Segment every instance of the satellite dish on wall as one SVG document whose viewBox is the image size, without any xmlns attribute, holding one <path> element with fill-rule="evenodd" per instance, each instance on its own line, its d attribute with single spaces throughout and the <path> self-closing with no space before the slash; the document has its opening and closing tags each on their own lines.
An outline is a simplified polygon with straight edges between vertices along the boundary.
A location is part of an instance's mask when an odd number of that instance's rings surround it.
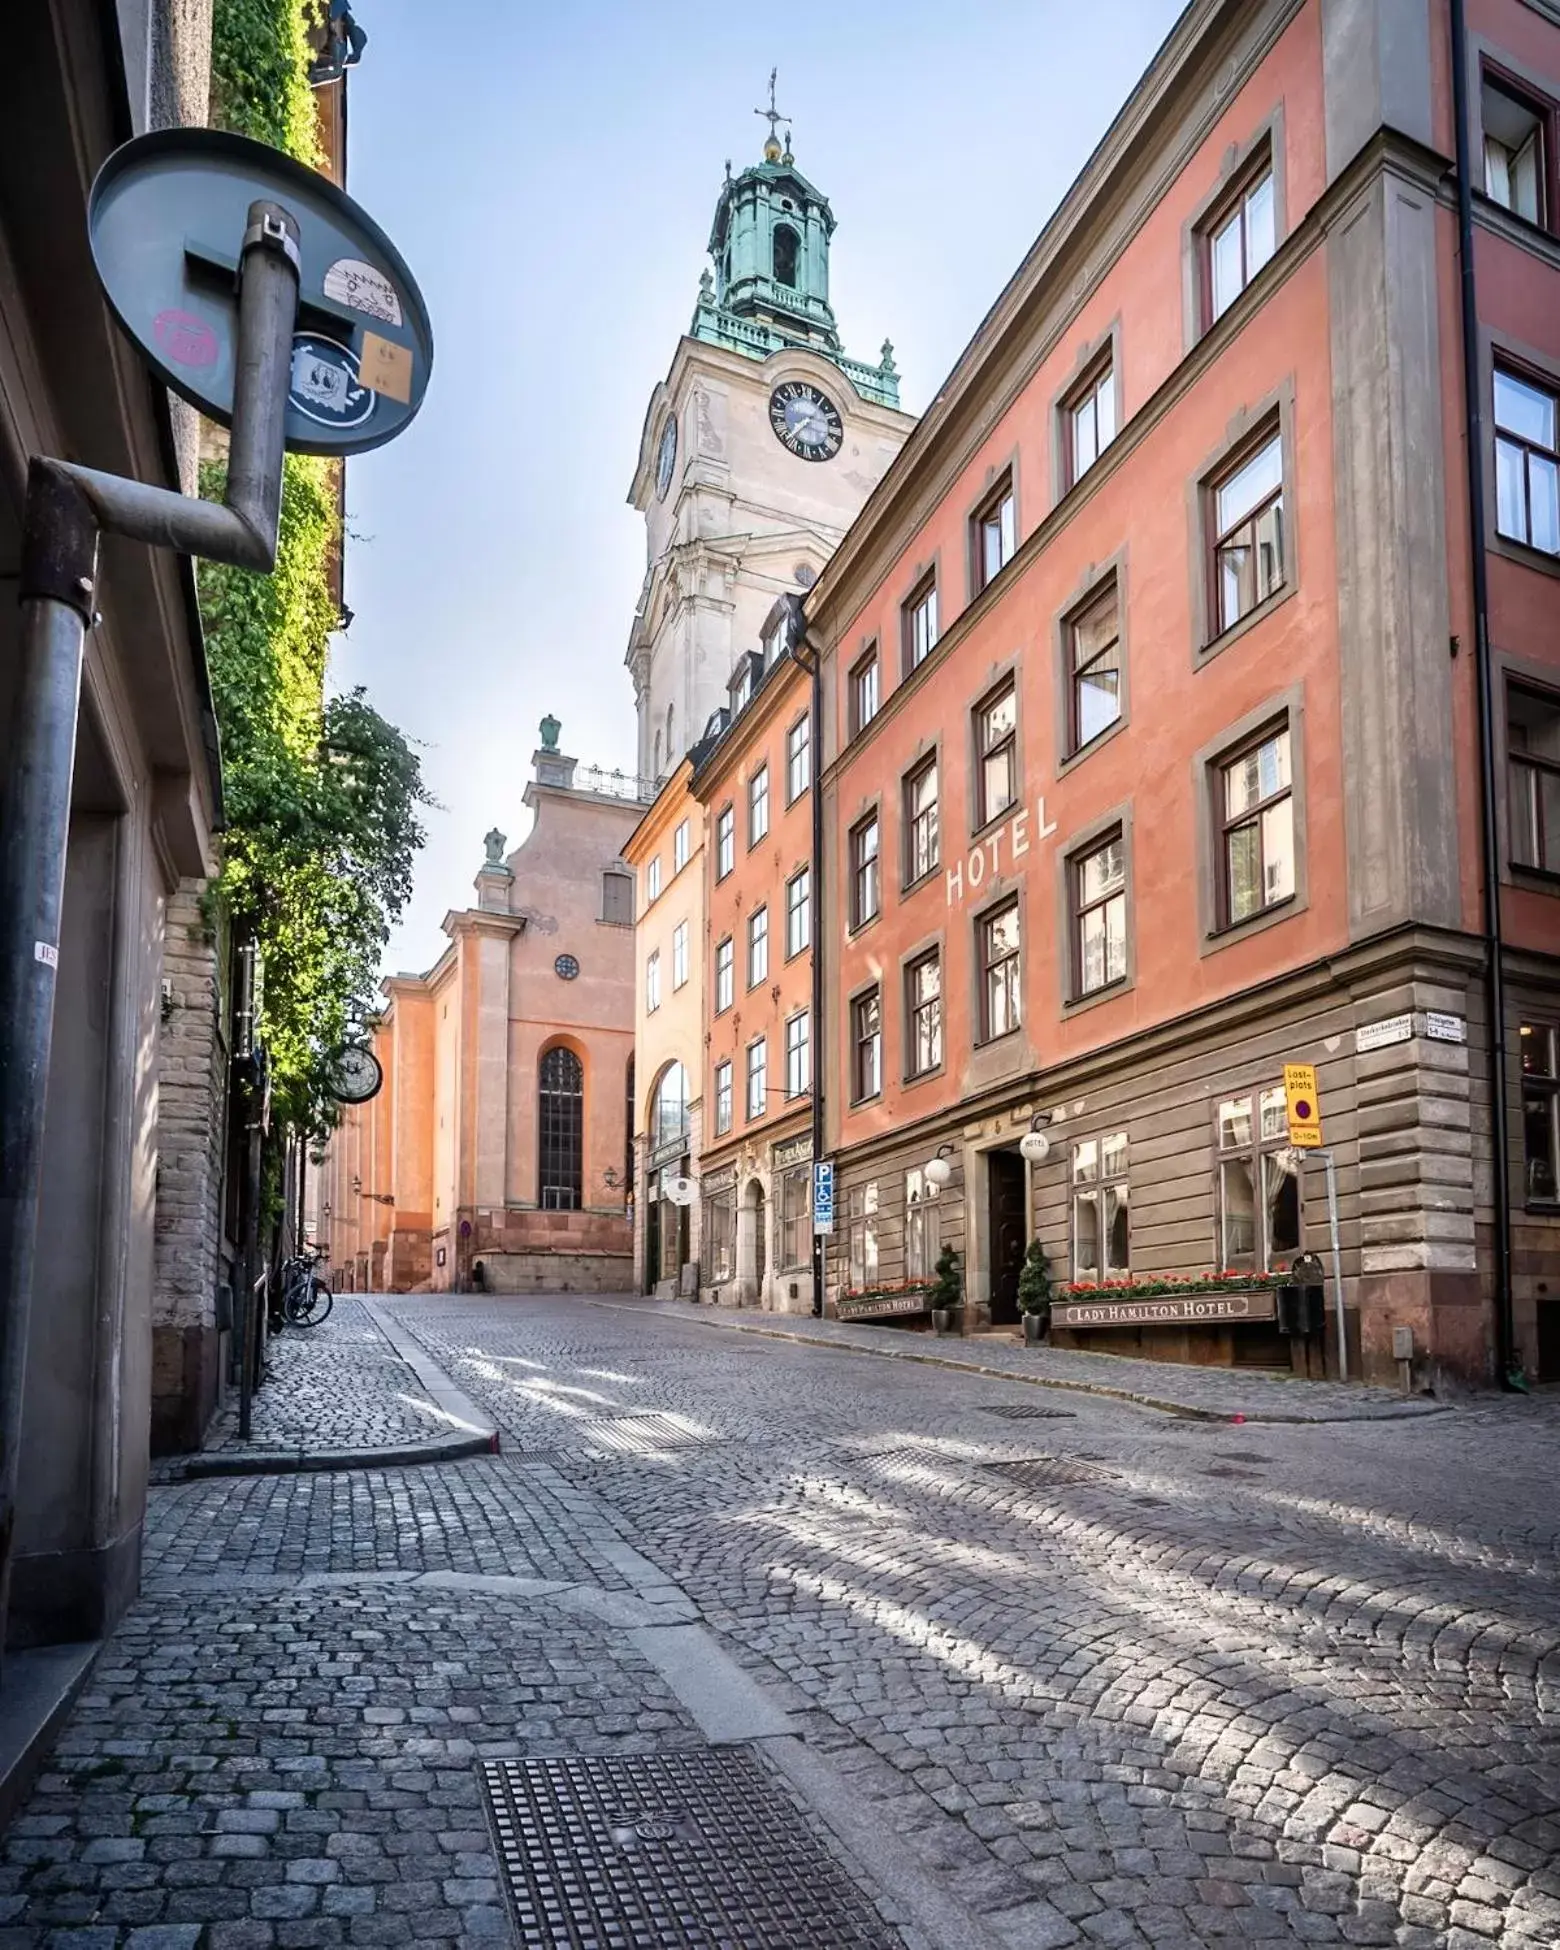
<svg viewBox="0 0 1560 1950">
<path fill-rule="evenodd" d="M 665 1192 L 667 1197 L 673 1204 L 684 1207 L 689 1206 L 693 1203 L 698 1191 L 697 1181 L 686 1176 L 676 1175 L 665 1180 Z"/>
</svg>

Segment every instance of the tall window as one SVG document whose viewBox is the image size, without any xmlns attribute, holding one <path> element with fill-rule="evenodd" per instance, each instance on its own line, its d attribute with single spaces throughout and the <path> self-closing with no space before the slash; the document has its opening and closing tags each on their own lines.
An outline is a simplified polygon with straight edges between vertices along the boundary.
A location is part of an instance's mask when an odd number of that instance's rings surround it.
<svg viewBox="0 0 1560 1950">
<path fill-rule="evenodd" d="M 728 936 L 717 945 L 715 953 L 715 1013 L 720 1013 L 730 1008 L 734 999 L 734 941 Z"/>
<path fill-rule="evenodd" d="M 1081 1142 L 1072 1148 L 1073 1204 L 1073 1279 L 1093 1282 L 1126 1276 L 1130 1263 L 1127 1138 L 1124 1133 Z"/>
<path fill-rule="evenodd" d="M 1113 581 L 1072 618 L 1067 627 L 1070 666 L 1069 751 L 1079 751 L 1120 719 L 1122 658 L 1120 641 L 1118 585 Z"/>
<path fill-rule="evenodd" d="M 703 1261 L 708 1280 L 713 1284 L 725 1283 L 733 1277 L 735 1254 L 735 1222 L 736 1194 L 734 1184 L 711 1194 L 702 1203 Z"/>
<path fill-rule="evenodd" d="M 1069 485 L 1076 484 L 1095 463 L 1099 456 L 1116 436 L 1115 378 L 1113 364 L 1108 359 L 1092 371 L 1082 387 L 1072 398 L 1067 409 L 1068 434 Z"/>
<path fill-rule="evenodd" d="M 975 716 L 977 753 L 980 769 L 978 777 L 978 824 L 983 827 L 1013 806 L 1017 797 L 1016 694 L 1011 682 L 977 708 Z"/>
<path fill-rule="evenodd" d="M 721 880 L 733 871 L 735 862 L 735 817 L 734 808 L 728 804 L 717 813 L 716 828 L 716 879 Z"/>
<path fill-rule="evenodd" d="M 937 758 L 934 754 L 907 776 L 905 786 L 906 880 L 913 884 L 937 867 L 940 860 L 939 783 Z"/>
<path fill-rule="evenodd" d="M 750 1122 L 764 1116 L 767 1099 L 767 1040 L 761 1037 L 748 1046 L 746 1062 L 746 1080 L 747 1084 L 746 1115 Z"/>
<path fill-rule="evenodd" d="M 810 868 L 802 867 L 786 884 L 786 955 L 788 959 L 807 948 L 810 942 Z"/>
<path fill-rule="evenodd" d="M 858 928 L 877 915 L 879 908 L 879 821 L 875 811 L 855 826 L 850 832 L 851 908 L 851 927 Z"/>
<path fill-rule="evenodd" d="M 1289 1148 L 1285 1092 L 1280 1086 L 1220 1103 L 1218 1128 L 1219 1174 L 1220 1268 L 1242 1271 L 1285 1270 L 1301 1249 L 1301 1208 L 1299 1184 Z"/>
<path fill-rule="evenodd" d="M 647 903 L 652 902 L 658 898 L 661 890 L 661 861 L 658 854 L 648 862 L 646 870 L 646 891 Z"/>
<path fill-rule="evenodd" d="M 1535 225 L 1549 225 L 1546 138 L 1547 112 L 1512 89 L 1486 77 L 1481 92 L 1483 135 L 1484 189 L 1490 199 Z"/>
<path fill-rule="evenodd" d="M 645 992 L 647 1012 L 653 1012 L 660 1007 L 660 955 L 657 949 L 647 958 L 645 972 Z"/>
<path fill-rule="evenodd" d="M 723 1135 L 731 1131 L 733 1120 L 733 1068 L 730 1060 L 723 1060 L 714 1067 L 714 1126 L 716 1135 Z"/>
<path fill-rule="evenodd" d="M 1218 767 L 1222 873 L 1222 925 L 1235 925 L 1292 897 L 1295 890 L 1295 852 L 1289 730 L 1285 728 L 1269 732 Z"/>
<path fill-rule="evenodd" d="M 794 803 L 811 784 L 811 717 L 805 714 L 788 729 L 786 744 L 786 783 L 787 803 Z"/>
<path fill-rule="evenodd" d="M 803 1012 L 788 1019 L 785 1025 L 785 1093 L 788 1098 L 802 1097 L 810 1089 L 810 1028 L 808 1012 Z"/>
<path fill-rule="evenodd" d="M 678 924 L 674 930 L 672 940 L 672 984 L 674 991 L 685 985 L 688 979 L 688 923 L 684 921 Z"/>
<path fill-rule="evenodd" d="M 1224 313 L 1272 256 L 1276 247 L 1276 205 L 1271 158 L 1265 158 L 1256 172 L 1205 227 L 1206 273 L 1210 323 Z"/>
<path fill-rule="evenodd" d="M 908 1170 L 905 1177 L 905 1272 L 907 1280 L 928 1280 L 933 1276 L 940 1246 L 938 1187 L 927 1179 L 923 1167 Z"/>
<path fill-rule="evenodd" d="M 602 875 L 602 920 L 607 923 L 622 926 L 631 926 L 634 920 L 633 879 L 629 873 L 609 868 Z"/>
<path fill-rule="evenodd" d="M 1267 440 L 1212 485 L 1213 521 L 1213 570 L 1217 632 L 1227 630 L 1285 583 L 1285 565 L 1282 441 L 1276 430 Z"/>
<path fill-rule="evenodd" d="M 845 1198 L 845 1218 L 847 1279 L 850 1286 L 858 1289 L 872 1285 L 878 1278 L 879 1259 L 877 1229 L 879 1199 L 877 1181 L 849 1188 Z"/>
<path fill-rule="evenodd" d="M 769 828 L 769 772 L 766 764 L 759 767 L 749 780 L 748 793 L 749 827 L 748 844 L 750 848 L 758 843 L 767 835 Z"/>
<path fill-rule="evenodd" d="M 674 1061 L 666 1067 L 656 1084 L 651 1107 L 651 1144 L 655 1149 L 686 1142 L 690 1132 L 689 1077 L 683 1065 Z"/>
<path fill-rule="evenodd" d="M 1560 693 L 1546 694 L 1513 685 L 1508 694 L 1508 759 L 1510 786 L 1511 855 L 1512 863 L 1560 874 Z"/>
<path fill-rule="evenodd" d="M 773 272 L 776 283 L 793 289 L 797 284 L 798 261 L 800 241 L 797 231 L 788 225 L 777 225 L 773 234 Z"/>
<path fill-rule="evenodd" d="M 766 905 L 753 910 L 748 922 L 748 953 L 747 986 L 751 988 L 767 978 L 769 964 L 768 941 L 768 914 Z"/>
<path fill-rule="evenodd" d="M 684 818 L 674 830 L 673 849 L 674 875 L 682 870 L 687 863 L 690 856 L 690 821 Z"/>
<path fill-rule="evenodd" d="M 1020 971 L 1020 935 L 1018 906 L 1016 897 L 981 918 L 977 927 L 981 979 L 983 1040 L 990 1040 L 1017 1028 L 1021 1020 Z"/>
<path fill-rule="evenodd" d="M 917 588 L 906 602 L 902 611 L 905 669 L 913 669 L 925 660 L 935 646 L 938 636 L 938 603 L 935 577 L 928 577 Z"/>
<path fill-rule="evenodd" d="M 1549 554 L 1560 554 L 1560 397 L 1552 388 L 1497 368 L 1494 375 L 1497 529 L 1501 535 Z"/>
<path fill-rule="evenodd" d="M 804 1164 L 779 1173 L 778 1211 L 777 1268 L 788 1271 L 807 1266 L 810 1258 L 811 1224 L 811 1164 Z"/>
<path fill-rule="evenodd" d="M 992 583 L 1016 552 L 1016 507 L 1010 474 L 986 501 L 973 519 L 971 541 L 975 591 L 981 591 Z"/>
<path fill-rule="evenodd" d="M 1522 1078 L 1526 1203 L 1538 1205 L 1560 1204 L 1560 1031 L 1555 1026 L 1523 1023 L 1520 1031 Z"/>
<path fill-rule="evenodd" d="M 882 1087 L 880 992 L 875 988 L 853 1000 L 851 1007 L 851 1094 L 853 1102 L 860 1102 L 878 1095 Z"/>
<path fill-rule="evenodd" d="M 583 1066 L 577 1054 L 562 1045 L 546 1050 L 540 1062 L 538 1108 L 539 1206 L 546 1210 L 579 1210 L 582 1203 L 583 1154 Z"/>
<path fill-rule="evenodd" d="M 850 674 L 850 722 L 853 735 L 864 729 L 877 714 L 879 707 L 879 661 L 875 646 L 852 667 Z"/>
<path fill-rule="evenodd" d="M 1127 966 L 1126 862 L 1123 837 L 1119 828 L 1106 839 L 1071 861 L 1074 910 L 1074 994 L 1085 997 L 1125 978 Z"/>
<path fill-rule="evenodd" d="M 910 1077 L 920 1076 L 939 1068 L 942 1058 L 941 981 L 940 954 L 935 950 L 918 958 L 907 967 L 905 976 L 908 1035 L 908 1063 Z"/>
</svg>

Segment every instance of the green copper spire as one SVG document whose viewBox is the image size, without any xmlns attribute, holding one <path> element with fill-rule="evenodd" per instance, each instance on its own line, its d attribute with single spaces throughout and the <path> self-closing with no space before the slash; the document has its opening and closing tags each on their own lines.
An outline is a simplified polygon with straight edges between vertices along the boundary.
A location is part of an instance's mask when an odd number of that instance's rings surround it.
<svg viewBox="0 0 1560 1950">
<path fill-rule="evenodd" d="M 891 360 L 875 368 L 845 357 L 828 295 L 829 248 L 836 221 L 826 197 L 796 168 L 788 127 L 783 147 L 776 129 L 786 119 L 775 107 L 776 73 L 771 71 L 769 108 L 754 111 L 770 123 L 762 160 L 733 177 L 729 161 L 717 205 L 708 249 L 715 266 L 714 278 L 704 274 L 690 336 L 760 359 L 788 346 L 804 346 L 840 365 L 863 396 L 890 407 L 898 406 L 898 377 Z"/>
</svg>

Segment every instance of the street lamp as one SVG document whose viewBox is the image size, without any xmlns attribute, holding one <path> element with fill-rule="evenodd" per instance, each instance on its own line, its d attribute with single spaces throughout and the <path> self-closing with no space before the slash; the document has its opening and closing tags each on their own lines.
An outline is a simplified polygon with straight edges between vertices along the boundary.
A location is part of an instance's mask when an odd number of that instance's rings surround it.
<svg viewBox="0 0 1560 1950">
<path fill-rule="evenodd" d="M 940 1145 L 936 1154 L 924 1167 L 924 1176 L 927 1183 L 939 1191 L 948 1185 L 952 1177 L 952 1166 L 948 1161 L 954 1151 L 951 1144 L 945 1143 Z"/>
<path fill-rule="evenodd" d="M 1050 1155 L 1052 1145 L 1043 1128 L 1052 1122 L 1053 1113 L 1048 1111 L 1036 1112 L 1032 1119 L 1030 1129 L 1020 1141 L 1019 1149 L 1022 1157 L 1031 1166 L 1044 1163 Z"/>
</svg>

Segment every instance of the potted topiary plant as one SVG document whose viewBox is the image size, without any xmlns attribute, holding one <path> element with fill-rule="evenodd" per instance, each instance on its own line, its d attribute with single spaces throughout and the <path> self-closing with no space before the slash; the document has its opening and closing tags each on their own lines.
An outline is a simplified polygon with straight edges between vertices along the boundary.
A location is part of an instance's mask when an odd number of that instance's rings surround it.
<svg viewBox="0 0 1560 1950">
<path fill-rule="evenodd" d="M 963 1285 L 957 1255 L 951 1245 L 944 1245 L 935 1264 L 935 1277 L 928 1296 L 935 1333 L 945 1335 L 957 1330 L 957 1317 L 963 1303 Z"/>
<path fill-rule="evenodd" d="M 1025 1342 L 1029 1345 L 1037 1345 L 1048 1332 L 1053 1294 L 1053 1285 L 1049 1260 L 1039 1240 L 1030 1241 L 1019 1276 L 1017 1294 L 1018 1302 L 1023 1314 Z"/>
</svg>

